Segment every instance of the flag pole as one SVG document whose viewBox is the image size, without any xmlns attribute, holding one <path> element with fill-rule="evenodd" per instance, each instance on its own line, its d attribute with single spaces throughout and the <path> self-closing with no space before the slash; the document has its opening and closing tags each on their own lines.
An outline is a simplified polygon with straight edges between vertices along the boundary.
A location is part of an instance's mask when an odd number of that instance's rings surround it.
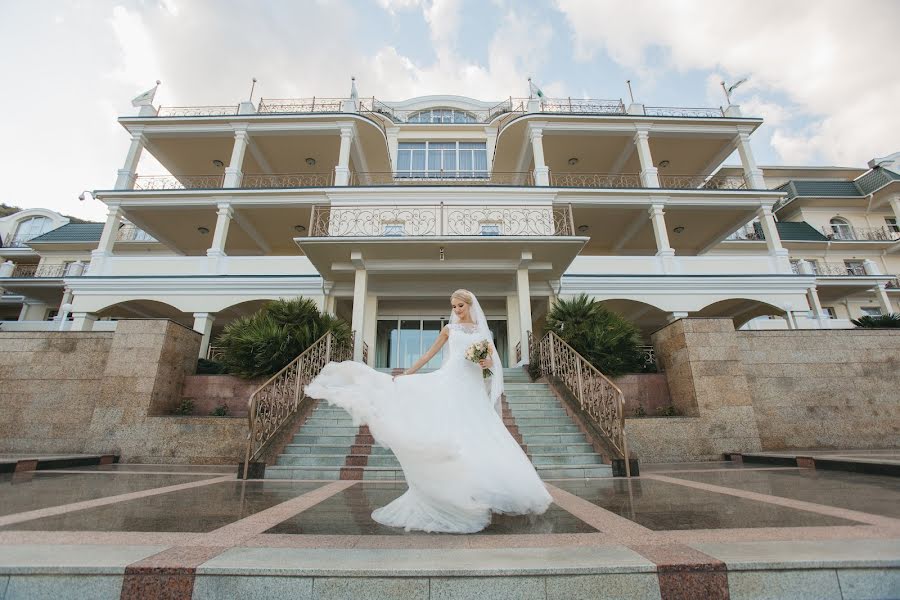
<svg viewBox="0 0 900 600">
<path fill-rule="evenodd" d="M 632 104 L 634 104 L 634 99 L 630 79 L 625 81 L 627 85 L 630 98 Z"/>
<path fill-rule="evenodd" d="M 252 104 L 252 99 L 257 81 L 257 78 L 253 77 L 252 82 L 249 100 Z"/>
<path fill-rule="evenodd" d="M 724 79 L 720 84 L 726 97 L 727 105 L 731 107 L 731 103 L 730 94 L 727 89 L 725 83 Z"/>
</svg>

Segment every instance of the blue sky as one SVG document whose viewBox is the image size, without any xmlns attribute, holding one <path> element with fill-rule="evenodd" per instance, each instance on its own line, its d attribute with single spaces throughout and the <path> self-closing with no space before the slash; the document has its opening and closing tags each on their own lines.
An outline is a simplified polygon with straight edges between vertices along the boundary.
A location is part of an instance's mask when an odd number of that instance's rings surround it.
<svg viewBox="0 0 900 600">
<path fill-rule="evenodd" d="M 158 105 L 233 104 L 247 96 L 251 77 L 259 78 L 256 97 L 347 96 L 351 74 L 357 77 L 361 95 L 393 100 L 434 93 L 453 93 L 488 100 L 527 95 L 526 77 L 533 76 L 548 95 L 628 100 L 625 79 L 631 79 L 637 101 L 654 106 L 720 106 L 724 100 L 718 81 L 750 77 L 734 96 L 746 113 L 766 120 L 752 141 L 759 164 L 833 164 L 857 166 L 900 149 L 900 79 L 891 75 L 899 50 L 900 1 L 884 0 L 789 2 L 770 0 L 742 1 L 573 0 L 533 1 L 490 0 L 117 0 L 0 0 L 0 53 L 7 91 L 0 96 L 0 109 L 8 118 L 0 154 L 6 184 L 1 202 L 29 206 L 43 206 L 98 220 L 106 212 L 100 204 L 75 200 L 82 189 L 109 188 L 124 157 L 129 138 L 114 119 L 134 112 L 129 100 L 161 79 Z"/>
</svg>

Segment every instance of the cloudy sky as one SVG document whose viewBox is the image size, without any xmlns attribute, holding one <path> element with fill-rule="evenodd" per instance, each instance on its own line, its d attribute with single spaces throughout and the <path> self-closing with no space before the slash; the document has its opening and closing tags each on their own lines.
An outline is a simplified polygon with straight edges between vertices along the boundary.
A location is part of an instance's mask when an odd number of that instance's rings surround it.
<svg viewBox="0 0 900 600">
<path fill-rule="evenodd" d="M 0 0 L 0 114 L 5 115 L 0 160 L 4 185 L 0 202 L 26 207 L 43 206 L 85 218 L 102 219 L 106 209 L 97 202 L 76 200 L 81 190 L 110 188 L 125 156 L 128 138 L 115 117 L 134 113 L 129 100 L 162 79 L 155 103 L 169 106 L 235 104 L 248 96 L 251 77 L 259 78 L 256 97 L 348 96 L 350 75 L 357 75 L 361 95 L 393 100 L 434 93 L 460 94 L 487 100 L 527 95 L 526 77 L 533 76 L 547 95 L 627 100 L 626 79 L 632 79 L 636 101 L 663 106 L 720 106 L 724 101 L 719 81 L 750 77 L 734 96 L 746 114 L 763 117 L 766 123 L 752 139 L 760 164 L 828 164 L 861 166 L 870 158 L 900 150 L 900 79 L 895 75 L 899 49 L 900 2 L 893 0 L 745 1 L 459 0 Z M 149 162 L 140 171 L 153 174 Z"/>
</svg>

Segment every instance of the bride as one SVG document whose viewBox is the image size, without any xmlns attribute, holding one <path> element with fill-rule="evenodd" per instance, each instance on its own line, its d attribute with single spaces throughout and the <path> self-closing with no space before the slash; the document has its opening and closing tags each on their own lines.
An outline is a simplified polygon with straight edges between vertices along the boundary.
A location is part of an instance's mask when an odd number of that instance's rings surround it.
<svg viewBox="0 0 900 600">
<path fill-rule="evenodd" d="M 452 312 L 450 321 L 429 350 L 401 376 L 393 377 L 354 361 L 328 364 L 306 388 L 306 394 L 342 407 L 352 416 L 355 424 L 367 424 L 376 442 L 392 450 L 403 469 L 409 489 L 402 496 L 372 513 L 372 518 L 383 525 L 433 532 L 470 533 L 480 531 L 490 523 L 492 512 L 512 514 L 542 514 L 553 501 L 524 452 L 507 430 L 500 415 L 500 397 L 503 392 L 502 366 L 482 309 L 473 293 L 460 289 L 451 295 Z M 465 357 L 467 347 L 484 340 L 489 341 L 491 357 L 475 363 Z M 436 372 L 414 375 L 449 341 L 443 365 Z M 489 393 L 481 370 L 491 369 Z"/>
</svg>

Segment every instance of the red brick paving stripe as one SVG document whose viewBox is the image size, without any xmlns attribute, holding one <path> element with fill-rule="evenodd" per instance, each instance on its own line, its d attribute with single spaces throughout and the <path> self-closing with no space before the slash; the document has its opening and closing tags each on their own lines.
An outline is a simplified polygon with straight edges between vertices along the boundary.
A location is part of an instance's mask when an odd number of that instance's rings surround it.
<svg viewBox="0 0 900 600">
<path fill-rule="evenodd" d="M 729 589 L 725 563 L 693 548 L 680 544 L 632 544 L 627 546 L 656 564 L 658 580 L 662 600 L 729 600 Z"/>
<path fill-rule="evenodd" d="M 621 516 L 602 508 L 587 500 L 581 498 L 576 495 L 556 487 L 549 483 L 544 483 L 557 505 L 581 520 L 607 535 L 610 541 L 618 543 L 626 543 L 630 542 L 639 543 L 653 538 L 654 534 L 652 530 Z"/>
<path fill-rule="evenodd" d="M 25 472 L 34 471 L 37 469 L 38 461 L 37 459 L 24 459 L 17 461 L 15 467 L 14 472 L 18 473 Z"/>
<path fill-rule="evenodd" d="M 122 494 L 46 508 L 29 511 L 0 517 L 0 527 L 45 517 L 113 504 L 126 501 L 153 496 L 196 487 L 201 487 L 235 479 L 235 475 L 228 475 L 186 483 L 155 488 L 141 491 Z"/>
<path fill-rule="evenodd" d="M 211 547 L 207 545 L 171 548 L 126 566 L 120 600 L 191 600 L 195 578 L 196 568 L 200 565 L 227 550 L 228 546 Z"/>
<path fill-rule="evenodd" d="M 732 496 L 743 498 L 834 517 L 888 528 L 900 533 L 900 519 L 880 516 L 853 510 L 833 507 L 814 503 L 721 486 L 709 484 L 655 474 L 645 474 L 642 478 L 656 480 Z"/>
<path fill-rule="evenodd" d="M 340 472 L 340 480 L 362 480 L 364 469 L 367 465 L 369 456 L 371 453 L 371 446 L 374 441 L 367 425 L 361 425 L 357 433 L 349 454 L 345 458 L 345 463 Z"/>
</svg>

